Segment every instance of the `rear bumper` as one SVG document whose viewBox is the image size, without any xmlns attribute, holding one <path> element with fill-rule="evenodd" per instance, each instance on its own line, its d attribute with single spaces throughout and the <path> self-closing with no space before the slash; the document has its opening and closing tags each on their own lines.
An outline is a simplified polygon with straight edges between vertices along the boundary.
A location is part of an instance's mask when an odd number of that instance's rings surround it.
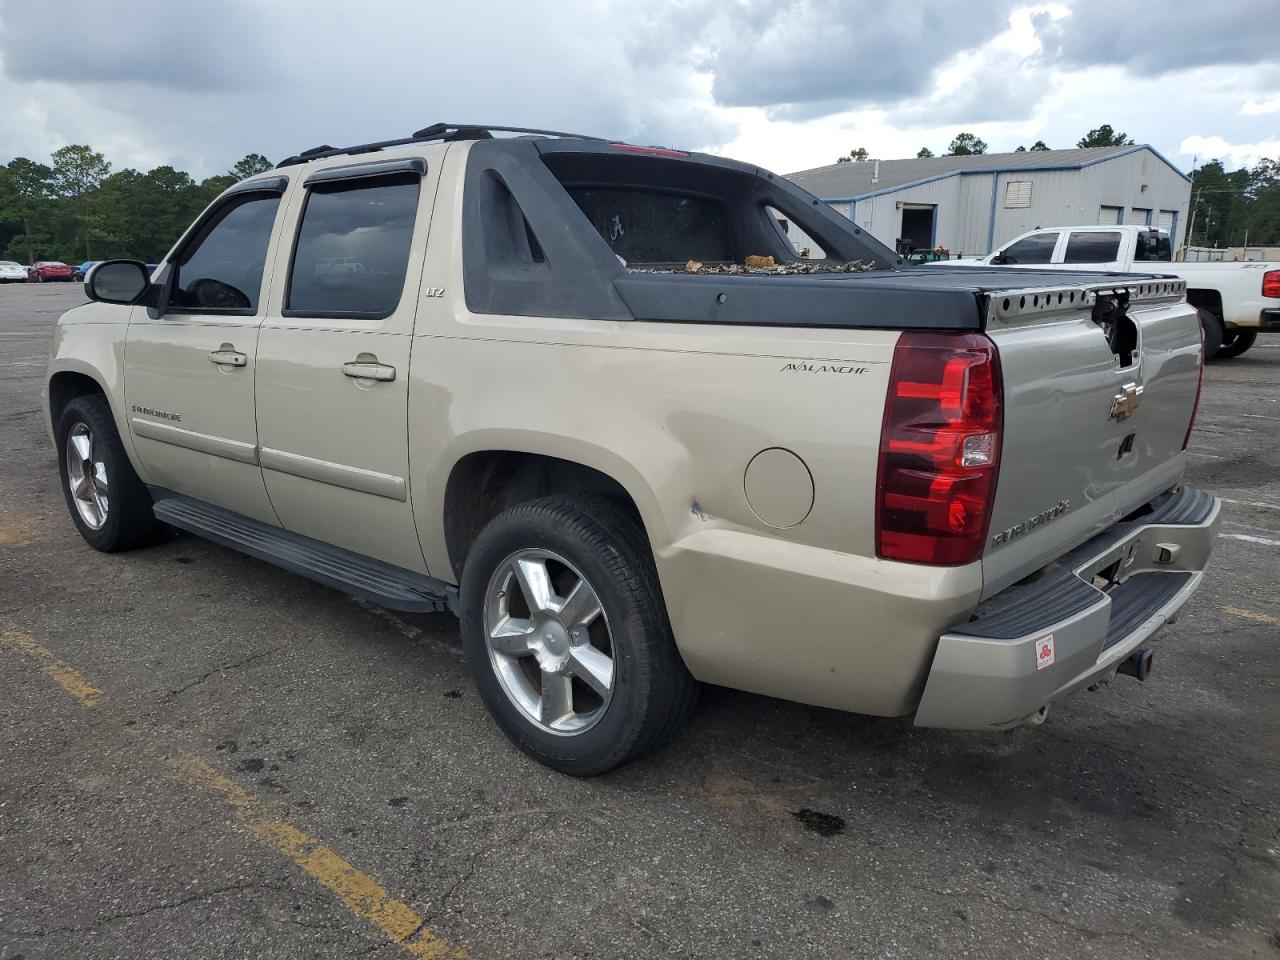
<svg viewBox="0 0 1280 960">
<path fill-rule="evenodd" d="M 1112 676 L 1120 662 L 1174 616 L 1199 586 L 1220 524 L 1220 501 L 1203 491 L 1185 487 L 1154 502 L 1150 513 L 1117 524 L 1070 553 L 1033 581 L 1016 584 L 979 605 L 970 620 L 941 636 L 915 718 L 917 726 L 968 729 L 988 729 L 1012 726 L 1076 690 Z M 1095 586 L 1099 576 L 1115 585 Z"/>
<path fill-rule="evenodd" d="M 1280 332 L 1280 309 L 1264 309 L 1260 313 L 1259 329 L 1263 332 Z"/>
</svg>

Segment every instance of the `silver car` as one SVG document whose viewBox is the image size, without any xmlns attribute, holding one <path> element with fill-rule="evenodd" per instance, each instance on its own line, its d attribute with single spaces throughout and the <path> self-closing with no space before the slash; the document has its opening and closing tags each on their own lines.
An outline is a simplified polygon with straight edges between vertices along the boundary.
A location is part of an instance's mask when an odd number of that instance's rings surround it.
<svg viewBox="0 0 1280 960">
<path fill-rule="evenodd" d="M 25 283 L 27 279 L 27 271 L 25 267 L 18 263 L 11 261 L 0 261 L 0 283 L 21 282 Z"/>
</svg>

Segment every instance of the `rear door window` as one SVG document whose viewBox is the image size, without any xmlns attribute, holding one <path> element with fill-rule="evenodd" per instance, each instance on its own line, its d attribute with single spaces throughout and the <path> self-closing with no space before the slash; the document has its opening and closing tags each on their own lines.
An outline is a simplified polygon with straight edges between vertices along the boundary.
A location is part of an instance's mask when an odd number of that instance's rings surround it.
<svg viewBox="0 0 1280 960">
<path fill-rule="evenodd" d="M 1034 234 L 1016 242 L 1004 250 L 1001 256 L 1001 262 L 1008 264 L 1050 264 L 1059 235 L 1057 231 Z"/>
<path fill-rule="evenodd" d="M 384 318 L 393 314 L 402 297 L 421 181 L 419 175 L 400 175 L 323 183 L 310 187 L 298 232 L 283 312 L 285 316 Z"/>
<path fill-rule="evenodd" d="M 193 240 L 176 261 L 170 305 L 175 310 L 200 313 L 224 313 L 250 315 L 256 313 L 261 292 L 266 254 L 280 199 L 279 194 L 254 194 L 230 202 L 199 228 Z"/>
<path fill-rule="evenodd" d="M 1069 264 L 1098 264 L 1112 262 L 1118 260 L 1121 240 L 1121 233 L 1114 231 L 1077 231 L 1069 234 L 1063 262 Z"/>
</svg>

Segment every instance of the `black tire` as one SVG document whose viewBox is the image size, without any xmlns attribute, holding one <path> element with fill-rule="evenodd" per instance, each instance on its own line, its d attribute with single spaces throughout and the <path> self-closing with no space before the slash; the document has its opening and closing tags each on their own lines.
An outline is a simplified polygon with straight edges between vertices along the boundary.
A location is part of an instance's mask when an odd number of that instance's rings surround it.
<svg viewBox="0 0 1280 960">
<path fill-rule="evenodd" d="M 121 442 L 109 404 L 102 395 L 92 394 L 75 398 L 67 404 L 59 420 L 56 432 L 61 483 L 65 499 L 74 524 L 87 543 L 102 552 L 118 552 L 152 544 L 163 536 L 166 527 L 155 518 L 149 493 L 133 469 Z M 95 459 L 104 465 L 108 480 L 106 519 L 96 528 L 90 525 L 82 515 L 72 495 L 69 479 L 68 438 L 76 425 L 85 425 L 91 432 Z"/>
<path fill-rule="evenodd" d="M 492 716 L 514 745 L 539 762 L 567 774 L 584 777 L 602 774 L 641 756 L 669 739 L 689 717 L 697 700 L 698 684 L 687 670 L 676 648 L 647 538 L 634 512 L 621 502 L 603 495 L 551 496 L 523 503 L 499 513 L 481 532 L 467 556 L 461 581 L 461 625 L 464 650 L 475 685 Z M 570 562 L 596 592 L 609 629 L 614 676 L 611 696 L 595 724 L 579 733 L 559 734 L 544 729 L 522 712 L 504 689 L 489 655 L 485 623 L 486 594 L 497 570 L 516 552 L 529 549 L 552 552 Z"/>
<path fill-rule="evenodd" d="M 1220 346 L 1216 354 L 1217 358 L 1237 358 L 1246 352 L 1255 344 L 1258 334 L 1256 330 L 1236 329 L 1230 333 Z"/>
<path fill-rule="evenodd" d="M 44 279 L 43 274 L 37 272 L 36 277 L 36 283 L 43 283 Z"/>
<path fill-rule="evenodd" d="M 1217 355 L 1223 341 L 1224 333 L 1222 322 L 1214 313 L 1202 307 L 1196 309 L 1203 332 L 1203 355 L 1206 363 L 1214 359 Z"/>
</svg>

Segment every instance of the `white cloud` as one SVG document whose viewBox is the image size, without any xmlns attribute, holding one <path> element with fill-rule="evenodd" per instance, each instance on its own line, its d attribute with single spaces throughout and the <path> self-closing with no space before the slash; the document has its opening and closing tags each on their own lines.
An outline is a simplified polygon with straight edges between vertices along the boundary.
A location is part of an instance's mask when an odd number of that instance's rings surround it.
<svg viewBox="0 0 1280 960">
<path fill-rule="evenodd" d="M 1280 94 L 1266 99 L 1249 98 L 1242 106 L 1240 112 L 1245 115 L 1255 115 L 1280 112 Z"/>
<path fill-rule="evenodd" d="M 1280 140 L 1273 137 L 1250 143 L 1232 143 L 1219 136 L 1192 135 L 1183 140 L 1180 146 L 1180 152 L 1186 155 L 1198 155 L 1200 162 L 1216 159 L 1221 160 L 1228 169 L 1256 165 L 1258 161 L 1264 158 L 1280 159 Z"/>
<path fill-rule="evenodd" d="M 1150 8 L 1136 21 L 1160 42 L 1104 40 L 1105 28 L 1126 16 L 1113 0 L 956 2 L 939 15 L 927 4 L 890 9 L 866 0 L 666 0 L 638 11 L 621 0 L 531 4 L 523 0 L 491 0 L 480 16 L 473 5 L 435 5 L 426 17 L 419 0 L 382 0 L 376 18 L 357 6 L 336 6 L 314 17 L 306 0 L 218 0 L 193 13 L 164 0 L 136 0 L 154 13 L 145 31 L 101 35 L 99 10 L 86 0 L 62 0 L 79 27 L 50 31 L 38 2 L 0 0 L 0 163 L 20 154 L 41 160 L 65 143 L 88 143 L 105 152 L 116 168 L 171 164 L 200 178 L 223 171 L 251 150 L 276 159 L 319 143 L 346 144 L 405 134 L 434 121 L 493 122 L 556 128 L 723 153 L 783 172 L 822 165 L 861 145 L 880 158 L 913 156 L 922 145 L 941 153 L 959 130 L 973 131 L 999 152 L 1042 139 L 1052 147 L 1071 147 L 1087 131 L 1106 122 L 1189 167 L 1191 134 L 1240 146 L 1223 158 L 1252 157 L 1275 137 L 1274 116 L 1280 109 L 1280 18 L 1257 18 L 1248 44 L 1233 46 L 1240 17 L 1185 19 L 1170 5 Z M 201 61 L 203 72 L 175 75 L 175 51 L 199 52 L 202 41 L 221 52 Z M 226 40 L 242 31 L 284 38 L 266 53 Z"/>
</svg>

